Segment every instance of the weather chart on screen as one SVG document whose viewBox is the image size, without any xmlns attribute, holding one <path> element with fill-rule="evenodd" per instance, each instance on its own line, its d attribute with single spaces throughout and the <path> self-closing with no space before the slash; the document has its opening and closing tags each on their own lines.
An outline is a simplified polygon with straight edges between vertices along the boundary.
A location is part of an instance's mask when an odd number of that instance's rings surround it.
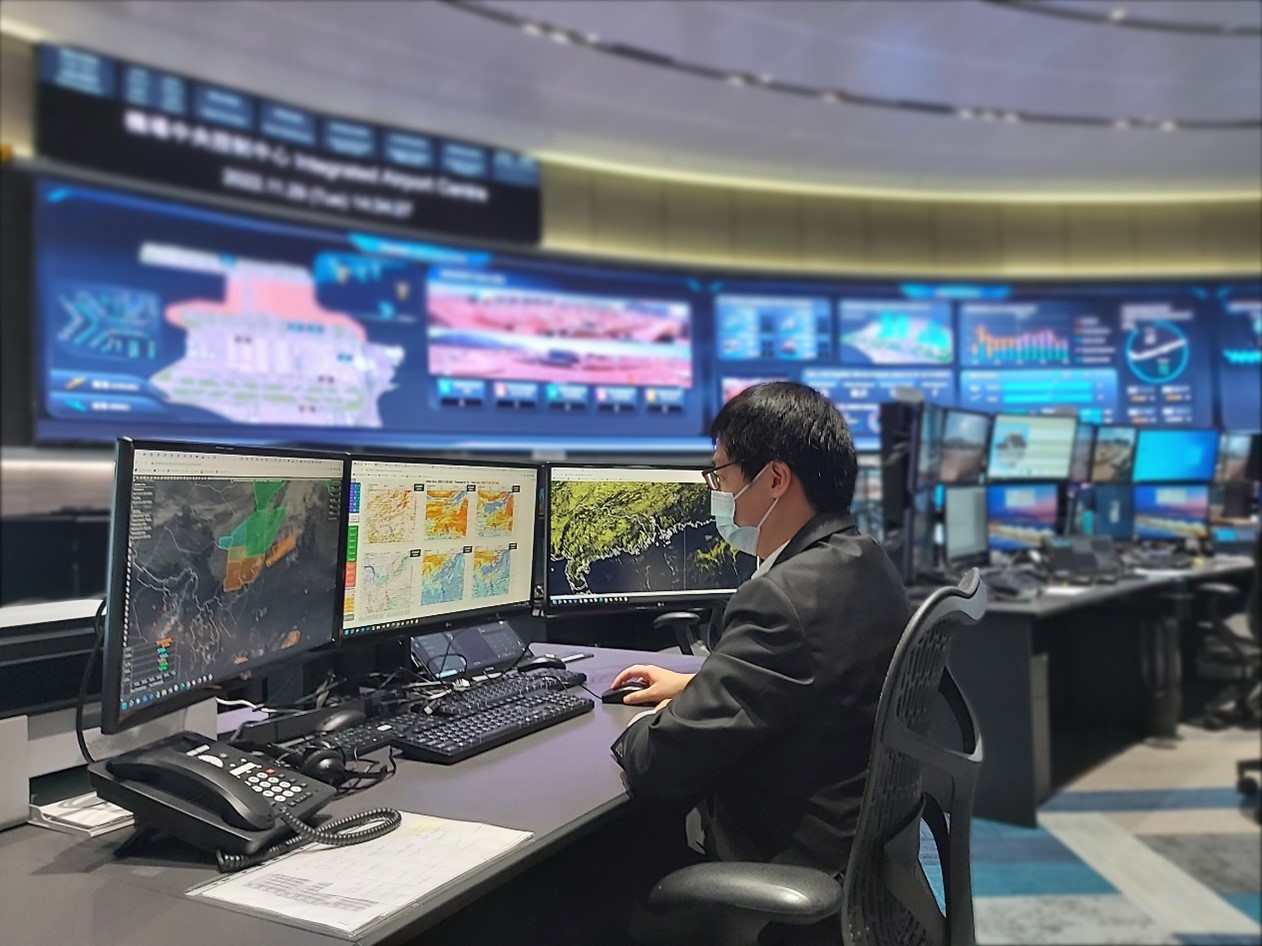
<svg viewBox="0 0 1262 946">
<path fill-rule="evenodd" d="M 42 439 L 112 439 L 125 421 L 126 433 L 214 438 L 443 447 L 644 445 L 709 447 L 702 435 L 705 400 L 696 380 L 692 292 L 681 277 L 655 278 L 641 272 L 579 269 L 349 230 L 325 229 L 67 182 L 46 180 L 38 185 L 37 269 L 43 387 L 38 435 Z"/>
</svg>

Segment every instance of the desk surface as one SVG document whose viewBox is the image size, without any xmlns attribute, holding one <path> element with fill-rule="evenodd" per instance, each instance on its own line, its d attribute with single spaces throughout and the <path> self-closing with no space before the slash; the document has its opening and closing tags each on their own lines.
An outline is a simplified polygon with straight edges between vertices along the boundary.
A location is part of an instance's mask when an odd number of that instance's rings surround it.
<svg viewBox="0 0 1262 946">
<path fill-rule="evenodd" d="M 638 708 L 598 704 L 592 712 L 450 767 L 400 760 L 397 775 L 380 785 L 328 806 L 328 814 L 343 815 L 367 808 L 385 806 L 442 817 L 489 823 L 533 832 L 534 837 L 499 860 L 406 909 L 361 941 L 370 944 L 405 929 L 416 934 L 590 829 L 629 800 L 609 747 Z M 226 942 L 292 946 L 347 942 L 187 899 L 184 891 L 215 876 L 214 868 L 189 848 L 173 844 L 117 862 L 112 850 L 128 836 L 125 830 L 86 840 L 26 824 L 0 833 L 0 915 L 5 918 L 0 940 L 31 946 L 94 944 L 221 946 Z M 618 672 L 631 663 L 650 662 L 685 672 L 701 664 L 699 657 L 592 648 L 593 657 L 569 665 L 588 676 L 588 687 L 599 694 Z M 560 647 L 567 654 L 578 648 Z"/>
<path fill-rule="evenodd" d="M 1068 586 L 1063 593 L 1045 591 L 1032 601 L 1022 602 L 999 599 L 992 595 L 987 606 L 987 614 L 1001 614 L 1036 619 L 1043 619 L 1080 608 L 1097 606 L 1136 595 L 1144 595 L 1160 590 L 1171 590 L 1178 585 L 1240 575 L 1251 571 L 1254 567 L 1251 559 L 1243 558 L 1209 559 L 1203 566 L 1185 570 L 1151 573 L 1142 578 L 1121 581 L 1111 585 Z"/>
</svg>

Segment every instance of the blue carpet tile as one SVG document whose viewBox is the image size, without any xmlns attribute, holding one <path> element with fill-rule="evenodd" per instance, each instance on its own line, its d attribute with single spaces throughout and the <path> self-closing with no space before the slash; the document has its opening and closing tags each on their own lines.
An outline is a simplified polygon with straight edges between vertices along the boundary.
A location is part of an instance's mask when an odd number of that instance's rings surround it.
<svg viewBox="0 0 1262 946">
<path fill-rule="evenodd" d="M 1256 922 L 1262 924 L 1262 893 L 1256 892 L 1246 893 L 1226 893 L 1221 895 L 1227 901 Z"/>
<path fill-rule="evenodd" d="M 1241 795 L 1232 788 L 1217 788 L 1164 789 L 1121 791 L 1065 791 L 1054 796 L 1041 805 L 1039 810 L 1044 812 L 1143 811 L 1231 808 L 1239 808 Z"/>
</svg>

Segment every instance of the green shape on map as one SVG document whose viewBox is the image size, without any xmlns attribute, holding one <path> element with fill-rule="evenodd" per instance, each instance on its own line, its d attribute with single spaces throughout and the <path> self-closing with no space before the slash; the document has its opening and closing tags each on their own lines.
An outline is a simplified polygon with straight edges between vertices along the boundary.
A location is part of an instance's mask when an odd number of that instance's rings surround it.
<svg viewBox="0 0 1262 946">
<path fill-rule="evenodd" d="M 218 537 L 218 548 L 223 549 L 243 548 L 245 557 L 262 556 L 269 549 L 286 517 L 287 510 L 285 506 L 267 507 L 284 486 L 284 481 L 261 481 L 254 484 L 255 511 L 248 516 L 227 535 Z"/>
</svg>

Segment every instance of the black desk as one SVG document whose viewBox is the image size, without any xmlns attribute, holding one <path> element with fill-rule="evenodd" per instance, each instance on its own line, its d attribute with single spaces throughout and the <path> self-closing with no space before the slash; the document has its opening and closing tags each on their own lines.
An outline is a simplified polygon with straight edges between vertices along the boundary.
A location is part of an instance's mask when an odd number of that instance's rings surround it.
<svg viewBox="0 0 1262 946">
<path fill-rule="evenodd" d="M 609 748 L 631 717 L 643 708 L 597 704 L 593 712 L 450 767 L 400 761 L 397 775 L 381 785 L 330 805 L 326 812 L 339 816 L 378 806 L 533 831 L 534 837 L 502 858 L 412 906 L 361 941 L 372 944 L 412 937 L 613 817 L 629 800 Z M 185 848 L 190 861 L 180 862 L 141 855 L 122 861 L 112 860 L 113 849 L 128 836 L 125 830 L 89 840 L 26 825 L 0 833 L 0 942 L 36 946 L 115 946 L 192 946 L 255 943 L 277 946 L 346 943 L 339 939 L 248 916 L 184 897 L 184 891 L 215 876 L 214 868 Z M 599 694 L 620 670 L 633 663 L 650 662 L 681 671 L 696 669 L 702 658 L 619 650 L 596 650 L 593 658 L 570 665 L 588 675 L 588 686 Z"/>
<path fill-rule="evenodd" d="M 1142 668 L 1151 701 L 1151 714 L 1141 735 L 1161 735 L 1160 729 L 1178 720 L 1180 699 L 1177 622 L 1152 613 L 1173 608 L 1159 597 L 1207 580 L 1236 578 L 1252 571 L 1249 559 L 1210 560 L 1204 566 L 1181 572 L 1165 572 L 1115 584 L 1070 589 L 1070 594 L 1044 593 L 1029 603 L 991 600 L 983 621 L 956 631 L 948 664 L 977 716 L 984 743 L 985 760 L 981 769 L 974 810 L 976 815 L 1013 824 L 1035 826 L 1037 805 L 1052 791 L 1052 733 L 1047 686 L 1049 637 L 1064 636 L 1093 612 L 1109 609 L 1109 631 L 1133 633 L 1142 651 L 1131 666 Z M 1118 672 L 1118 667 L 1091 668 L 1103 674 Z M 1136 629 L 1141 617 L 1151 624 L 1140 633 Z M 1058 670 L 1075 673 L 1083 669 L 1080 664 Z M 1096 654 L 1087 653 L 1080 660 L 1091 661 Z"/>
</svg>

